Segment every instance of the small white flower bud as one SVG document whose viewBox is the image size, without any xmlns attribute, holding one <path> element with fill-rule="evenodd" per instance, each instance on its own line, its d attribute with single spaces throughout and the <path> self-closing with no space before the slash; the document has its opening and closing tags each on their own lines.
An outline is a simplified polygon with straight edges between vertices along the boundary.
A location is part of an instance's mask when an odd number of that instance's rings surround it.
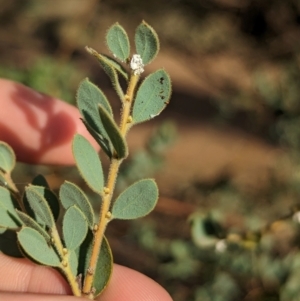
<svg viewBox="0 0 300 301">
<path fill-rule="evenodd" d="M 134 54 L 132 57 L 130 64 L 130 68 L 133 70 L 134 74 L 135 75 L 139 75 L 144 72 L 144 68 L 143 70 L 144 65 L 141 56 L 138 54 Z"/>
</svg>

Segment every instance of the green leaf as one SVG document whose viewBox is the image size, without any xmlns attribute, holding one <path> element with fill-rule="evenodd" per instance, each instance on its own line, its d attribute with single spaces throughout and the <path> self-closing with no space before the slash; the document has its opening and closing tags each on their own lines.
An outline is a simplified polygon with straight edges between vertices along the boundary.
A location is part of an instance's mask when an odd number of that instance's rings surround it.
<svg viewBox="0 0 300 301">
<path fill-rule="evenodd" d="M 89 201 L 87 197 L 84 193 L 78 186 L 73 183 L 66 181 L 61 185 L 59 194 L 62 205 L 65 209 L 67 209 L 72 206 L 75 205 L 81 210 L 85 217 L 91 229 L 93 228 L 94 224 L 94 212 L 92 206 Z"/>
<path fill-rule="evenodd" d="M 5 187 L 11 191 L 14 192 L 18 192 L 17 188 L 16 187 L 11 179 L 11 174 L 9 173 L 4 172 L 0 166 L 0 186 L 4 186 Z"/>
<path fill-rule="evenodd" d="M 95 293 L 95 297 L 99 296 L 101 293 L 107 286 L 111 276 L 113 265 L 113 259 L 111 250 L 108 242 L 106 238 L 104 237 L 101 248 L 100 255 L 97 264 L 94 279 L 93 288 L 94 286 L 96 290 Z"/>
<path fill-rule="evenodd" d="M 17 235 L 20 245 L 26 254 L 33 259 L 41 264 L 50 266 L 54 267 L 58 267 L 60 264 L 60 259 L 56 252 L 41 234 L 37 231 L 31 228 L 27 227 L 23 227 Z"/>
<path fill-rule="evenodd" d="M 16 201 L 12 195 L 9 190 L 3 187 L 0 187 L 0 227 L 7 228 L 15 229 L 21 227 L 22 223 L 17 214 L 15 210 L 17 202 Z"/>
<path fill-rule="evenodd" d="M 99 133 L 92 127 L 91 127 L 89 123 L 83 119 L 82 120 L 83 122 L 89 132 L 96 141 L 100 146 L 103 151 L 104 151 L 109 158 L 111 158 L 113 154 L 113 148 L 109 139 L 104 137 Z"/>
<path fill-rule="evenodd" d="M 73 140 L 73 154 L 78 168 L 82 176 L 90 188 L 97 193 L 102 193 L 104 185 L 104 177 L 101 162 L 97 153 L 88 140 L 81 135 L 76 134 Z"/>
<path fill-rule="evenodd" d="M 55 221 L 58 219 L 60 208 L 59 202 L 57 197 L 54 193 L 54 192 L 47 188 L 42 186 L 33 185 L 29 186 L 42 196 L 44 197 L 44 198 L 47 202 L 50 208 L 53 215 Z"/>
<path fill-rule="evenodd" d="M 171 83 L 169 75 L 162 69 L 161 69 L 147 76 L 139 88 L 134 102 L 133 111 L 132 115 L 134 123 L 139 123 L 153 118 L 160 114 L 163 109 L 165 108 L 169 101 L 171 94 Z"/>
<path fill-rule="evenodd" d="M 104 236 L 101 247 L 100 254 L 96 267 L 95 271 L 93 287 L 96 289 L 95 293 L 95 297 L 101 294 L 101 293 L 107 286 L 111 276 L 113 265 L 113 259 L 111 250 L 108 241 Z M 93 236 L 90 231 L 89 232 L 85 241 L 81 246 L 79 252 L 79 261 L 78 274 L 83 274 L 83 281 L 89 267 L 90 258 L 92 249 L 93 240 Z"/>
<path fill-rule="evenodd" d="M 50 209 L 52 214 L 55 221 L 58 219 L 59 215 L 60 207 L 58 199 L 54 192 L 47 188 L 48 184 L 43 176 L 39 176 L 34 179 L 33 179 L 32 183 L 36 183 L 38 185 L 30 185 L 31 189 L 32 189 L 45 199 Z M 37 222 L 44 226 L 46 225 L 44 220 L 39 217 L 34 211 L 31 205 L 30 204 L 26 192 L 23 197 L 23 203 L 27 213 L 32 217 L 37 220 Z"/>
<path fill-rule="evenodd" d="M 122 89 L 120 84 L 118 75 L 117 70 L 113 64 L 112 65 L 111 60 L 108 60 L 107 57 L 98 53 L 93 49 L 89 47 L 86 47 L 86 49 L 89 53 L 97 58 L 101 66 L 105 72 L 109 77 L 116 92 L 119 97 L 123 102 L 124 98 L 124 93 Z"/>
<path fill-rule="evenodd" d="M 77 104 L 82 116 L 83 116 L 83 121 L 89 131 L 106 153 L 110 156 L 112 152 L 110 143 L 106 132 L 98 112 L 98 106 L 101 105 L 111 117 L 113 113 L 110 105 L 102 91 L 98 87 L 92 83 L 88 79 L 84 79 L 81 83 L 78 89 L 77 94 Z"/>
<path fill-rule="evenodd" d="M 5 186 L 7 185 L 7 181 L 5 177 L 5 173 L 0 169 L 0 185 Z"/>
<path fill-rule="evenodd" d="M 77 101 L 78 107 L 83 117 L 86 117 L 85 113 L 86 114 L 90 115 L 93 119 L 97 119 L 98 115 L 93 113 L 97 110 L 98 105 L 101 104 L 106 111 L 111 115 L 113 114 L 112 109 L 106 97 L 102 91 L 94 84 L 90 82 L 88 78 L 86 78 L 81 82 L 77 91 Z"/>
<path fill-rule="evenodd" d="M 71 250 L 75 250 L 84 240 L 86 236 L 88 229 L 88 225 L 86 219 L 84 215 L 79 208 L 75 205 L 74 205 L 70 207 L 69 207 L 66 212 L 63 219 L 63 235 L 66 246 L 67 249 Z"/>
<path fill-rule="evenodd" d="M 151 62 L 156 56 L 160 48 L 158 36 L 154 29 L 149 25 L 145 22 L 144 21 L 137 27 L 135 35 L 135 44 L 137 53 L 141 56 L 144 65 L 145 65 Z"/>
<path fill-rule="evenodd" d="M 45 229 L 40 226 L 35 220 L 25 213 L 21 211 L 17 210 L 16 209 L 16 214 L 17 212 L 18 216 L 24 225 L 33 229 L 37 231 L 45 238 L 48 243 L 51 239 L 50 235 L 45 231 Z"/>
<path fill-rule="evenodd" d="M 153 210 L 157 202 L 158 198 L 158 189 L 156 184 L 154 180 L 150 179 L 145 179 L 137 182 L 132 185 L 119 195 L 114 204 L 112 210 L 112 217 L 118 219 L 135 219 L 146 215 Z"/>
<path fill-rule="evenodd" d="M 15 166 L 16 160 L 15 154 L 12 148 L 6 143 L 2 141 L 0 141 L 0 167 L 4 172 L 9 173 L 13 170 L 14 166 Z"/>
<path fill-rule="evenodd" d="M 102 57 L 105 58 L 107 64 L 108 64 L 113 68 L 120 74 L 121 74 L 126 81 L 130 80 L 129 79 L 129 76 L 125 68 L 116 60 L 115 59 L 108 56 L 104 54 L 101 54 Z"/>
<path fill-rule="evenodd" d="M 109 138 L 113 145 L 119 159 L 126 157 L 128 153 L 128 151 L 126 143 L 120 132 L 118 127 L 116 124 L 107 113 L 104 108 L 100 105 L 99 106 L 99 113 L 103 124 L 105 129 L 109 136 Z"/>
<path fill-rule="evenodd" d="M 35 186 L 39 186 L 44 187 L 50 189 L 49 185 L 45 177 L 44 176 L 40 174 L 33 178 L 33 179 L 31 183 Z"/>
<path fill-rule="evenodd" d="M 73 250 L 72 250 L 68 252 L 68 261 L 70 265 L 72 273 L 74 274 L 72 275 L 78 275 L 77 270 L 78 272 L 78 259 L 75 251 Z"/>
<path fill-rule="evenodd" d="M 121 26 L 117 23 L 116 23 L 111 27 L 110 27 L 107 33 L 106 38 L 107 45 L 109 49 L 115 57 L 116 57 L 122 61 L 126 61 L 128 58 L 130 54 L 130 48 L 129 39 L 126 32 L 122 26 Z"/>
<path fill-rule="evenodd" d="M 36 188 L 38 186 L 32 187 L 34 186 L 29 186 L 25 188 L 25 192 L 26 198 L 29 204 L 35 215 L 35 220 L 39 223 L 43 225 L 45 225 L 51 228 L 55 227 L 55 223 L 54 218 L 49 205 L 47 201 L 43 196 L 43 195 L 38 192 Z"/>
</svg>

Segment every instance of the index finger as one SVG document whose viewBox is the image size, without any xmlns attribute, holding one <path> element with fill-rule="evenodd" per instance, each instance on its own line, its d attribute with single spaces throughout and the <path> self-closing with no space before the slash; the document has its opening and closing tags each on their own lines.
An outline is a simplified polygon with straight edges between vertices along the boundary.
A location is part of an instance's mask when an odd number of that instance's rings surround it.
<svg viewBox="0 0 300 301">
<path fill-rule="evenodd" d="M 18 161 L 37 164 L 54 164 L 69 165 L 74 163 L 71 146 L 73 137 L 76 133 L 80 133 L 90 140 L 95 147 L 96 144 L 87 131 L 80 119 L 80 115 L 76 107 L 54 98 L 35 91 L 23 85 L 8 80 L 0 79 L 0 140 L 7 142 L 15 151 Z"/>
</svg>

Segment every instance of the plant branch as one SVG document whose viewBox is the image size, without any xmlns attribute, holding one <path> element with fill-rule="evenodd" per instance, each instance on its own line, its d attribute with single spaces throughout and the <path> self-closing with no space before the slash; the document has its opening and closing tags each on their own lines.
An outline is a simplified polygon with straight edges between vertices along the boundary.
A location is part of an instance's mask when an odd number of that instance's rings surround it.
<svg viewBox="0 0 300 301">
<path fill-rule="evenodd" d="M 123 109 L 121 115 L 120 130 L 123 137 L 125 137 L 131 125 L 132 121 L 130 118 L 131 109 L 134 98 L 134 93 L 140 76 L 138 75 L 132 74 L 130 79 L 129 84 L 126 95 L 125 94 L 125 99 L 123 103 Z"/>
<path fill-rule="evenodd" d="M 55 226 L 51 231 L 51 238 L 56 249 L 58 253 L 62 260 L 61 262 L 61 266 L 60 267 L 68 281 L 69 284 L 72 290 L 74 296 L 78 296 L 79 297 L 81 296 L 81 292 L 78 284 L 76 280 L 76 276 L 74 276 L 71 269 L 69 259 L 69 254 L 68 250 L 63 247 L 60 237 L 56 228 Z"/>
<path fill-rule="evenodd" d="M 113 158 L 110 165 L 108 177 L 106 186 L 102 194 L 102 205 L 100 210 L 99 221 L 98 225 L 94 228 L 94 240 L 93 247 L 88 270 L 86 274 L 82 291 L 85 296 L 90 299 L 94 299 L 93 288 L 94 276 L 99 256 L 104 235 L 107 225 L 111 219 L 111 214 L 110 210 L 112 198 L 119 169 L 123 159 Z M 132 120 L 130 120 L 130 116 L 132 104 L 134 99 L 134 93 L 139 79 L 139 75 L 132 74 L 129 83 L 127 91 L 123 105 L 121 115 L 120 130 L 123 137 L 125 137 L 130 127 Z"/>
</svg>

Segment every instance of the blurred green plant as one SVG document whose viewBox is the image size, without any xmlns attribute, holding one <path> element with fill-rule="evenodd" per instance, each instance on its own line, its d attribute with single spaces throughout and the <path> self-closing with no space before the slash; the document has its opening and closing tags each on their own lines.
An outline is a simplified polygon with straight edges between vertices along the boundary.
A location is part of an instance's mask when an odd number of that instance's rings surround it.
<svg viewBox="0 0 300 301">
<path fill-rule="evenodd" d="M 128 155 L 126 136 L 133 125 L 150 120 L 159 115 L 169 102 L 171 94 L 171 82 L 166 70 L 159 69 L 140 81 L 145 66 L 155 58 L 159 50 L 159 39 L 153 28 L 143 21 L 137 28 L 135 34 L 135 44 L 136 54 L 131 55 L 129 39 L 123 27 L 117 23 L 110 27 L 106 35 L 106 41 L 113 58 L 97 53 L 94 49 L 87 47 L 87 51 L 96 58 L 109 77 L 115 90 L 121 101 L 120 125 L 115 122 L 111 107 L 104 93 L 86 78 L 80 83 L 77 93 L 77 105 L 82 117 L 82 121 L 110 161 L 108 175 L 104 175 L 100 157 L 89 141 L 81 135 L 76 134 L 73 140 L 73 154 L 78 170 L 90 189 L 97 194 L 100 207 L 99 218 L 95 213 L 90 200 L 76 184 L 66 181 L 59 188 L 59 198 L 51 191 L 44 176 L 38 176 L 26 187 L 23 196 L 18 190 L 11 177 L 11 173 L 15 165 L 15 155 L 11 147 L 4 142 L 0 142 L 0 178 L 2 185 L 0 189 L 0 230 L 8 241 L 10 231 L 16 231 L 16 237 L 11 242 L 19 245 L 20 254 L 37 263 L 58 269 L 68 281 L 74 295 L 94 299 L 107 287 L 112 271 L 112 256 L 109 244 L 104 235 L 107 226 L 113 219 L 130 220 L 144 216 L 153 210 L 158 199 L 158 189 L 154 180 L 148 178 L 139 180 L 127 187 L 116 197 L 114 191 L 121 164 Z M 159 152 L 165 143 L 155 137 L 148 145 Z M 128 84 L 125 92 L 121 86 L 119 80 L 121 75 Z M 57 222 L 61 206 L 63 208 L 62 227 Z"/>
<path fill-rule="evenodd" d="M 0 65 L 0 77 L 10 79 L 21 83 L 43 93 L 51 95 L 54 97 L 61 99 L 69 103 L 75 103 L 74 98 L 75 88 L 78 82 L 82 77 L 82 73 L 72 62 L 60 62 L 51 57 L 40 57 L 32 64 L 27 68 L 17 68 L 14 66 L 10 66 Z M 68 77 L 68 81 L 64 80 Z"/>
<path fill-rule="evenodd" d="M 245 198 L 242 193 L 235 188 L 229 179 L 222 184 L 218 183 L 208 189 L 205 185 L 199 187 L 198 198 L 202 192 L 205 196 L 206 202 L 210 204 L 206 209 L 200 208 L 189 217 L 189 222 L 192 240 L 167 237 L 163 238 L 158 235 L 156 229 L 159 226 L 150 220 L 135 221 L 130 232 L 131 237 L 138 242 L 141 247 L 148 251 L 151 255 L 155 254 L 159 262 L 158 273 L 164 280 L 169 291 L 175 296 L 178 289 L 178 283 L 187 283 L 189 290 L 186 300 L 222 300 L 226 301 L 243 300 L 297 300 L 300 292 L 297 283 L 299 275 L 300 206 L 293 207 L 279 218 L 272 221 L 267 221 L 264 207 L 269 208 L 269 204 L 262 204 L 258 207 L 256 202 L 249 198 L 250 203 L 245 210 Z M 269 211 L 267 215 L 273 215 Z"/>
</svg>

